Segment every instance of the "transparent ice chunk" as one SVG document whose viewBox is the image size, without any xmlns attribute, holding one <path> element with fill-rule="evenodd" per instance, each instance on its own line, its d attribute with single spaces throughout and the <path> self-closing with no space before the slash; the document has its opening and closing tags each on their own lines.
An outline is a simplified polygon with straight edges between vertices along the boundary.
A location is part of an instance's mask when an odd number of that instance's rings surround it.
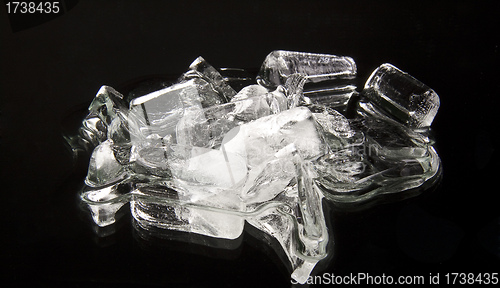
<svg viewBox="0 0 500 288">
<path fill-rule="evenodd" d="M 163 195 L 160 197 L 175 199 L 174 203 L 164 203 L 140 197 L 131 203 L 131 208 L 134 218 L 141 224 L 200 234 L 212 237 L 228 239 L 235 239 L 241 235 L 244 225 L 244 219 L 237 215 L 228 215 L 226 211 L 244 211 L 244 204 L 235 192 L 238 186 L 242 185 L 247 173 L 246 161 L 242 157 L 220 150 L 174 144 L 166 145 L 160 144 L 152 147 L 146 145 L 147 151 L 142 152 L 140 148 L 136 153 L 138 159 L 148 157 L 148 166 L 157 169 L 153 171 L 169 171 L 170 177 L 162 177 L 161 184 L 167 186 L 154 193 L 151 192 L 150 185 L 138 188 L 137 194 L 146 196 Z M 144 165 L 144 160 L 140 165 Z"/>
<path fill-rule="evenodd" d="M 390 115 L 398 121 L 412 128 L 418 128 L 430 126 L 440 106 L 440 100 L 436 92 L 413 77 L 390 64 L 383 64 L 374 71 L 366 82 L 363 92 L 375 105 L 375 108 L 379 108 Z"/>
<path fill-rule="evenodd" d="M 353 59 L 349 57 L 332 55 L 278 50 L 269 54 L 262 65 L 257 79 L 260 84 L 266 87 L 275 87 L 279 85 L 284 85 L 293 74 L 302 74 L 305 78 L 305 84 L 303 84 L 303 97 L 310 103 L 326 105 L 330 107 L 343 110 L 347 105 L 356 88 L 353 81 L 357 72 L 355 63 Z"/>
<path fill-rule="evenodd" d="M 184 115 L 186 110 L 194 110 L 225 102 L 217 93 L 208 89 L 209 83 L 202 79 L 196 78 L 185 82 L 173 85 L 164 89 L 154 92 L 132 100 L 130 104 L 130 111 L 128 117 L 132 143 L 140 141 L 150 135 L 155 134 L 163 138 L 168 135 L 175 135 L 175 129 L 178 122 Z"/>
<path fill-rule="evenodd" d="M 102 86 L 93 100 L 89 107 L 89 114 L 94 115 L 98 117 L 107 125 L 111 124 L 112 121 L 117 117 L 119 117 L 119 113 L 127 110 L 127 105 L 123 98 L 123 95 L 111 87 L 107 86 Z"/>
<path fill-rule="evenodd" d="M 303 284 L 317 263 L 324 258 L 328 241 L 328 235 L 322 209 L 322 203 L 323 195 L 313 180 L 313 171 L 308 163 L 303 161 L 293 148 L 293 146 L 286 146 L 281 155 L 293 163 L 292 167 L 295 171 L 293 179 L 282 189 L 280 193 L 274 196 L 273 201 L 281 203 L 280 206 L 271 207 L 255 215 L 246 216 L 248 223 L 278 240 L 292 267 L 292 278 Z"/>
<path fill-rule="evenodd" d="M 224 135 L 236 126 L 267 116 L 278 113 L 287 109 L 287 97 L 284 93 L 283 89 L 276 89 L 275 91 L 262 93 L 264 91 L 258 88 L 252 87 L 241 91 L 228 103 L 214 106 L 203 109 L 193 107 L 185 111 L 183 117 L 179 120 L 175 129 L 176 133 L 176 140 L 178 144 L 196 146 L 208 148 L 218 147 L 220 145 Z"/>
<path fill-rule="evenodd" d="M 310 53 L 290 51 L 277 50 L 270 53 L 264 61 L 259 72 L 258 78 L 259 84 L 268 87 L 274 87 L 285 84 L 287 77 L 296 73 L 304 74 L 308 82 L 321 82 L 321 81 L 354 77 L 356 74 L 356 66 L 354 60 L 349 57 L 324 54 Z"/>
<path fill-rule="evenodd" d="M 323 105 L 343 111 L 345 110 L 351 97 L 357 93 L 354 86 L 341 89 L 317 89 L 304 91 L 304 97 L 307 97 L 312 104 L 318 104 Z"/>
<path fill-rule="evenodd" d="M 208 83 L 208 86 L 203 86 L 203 89 L 205 89 L 205 93 L 209 94 L 214 92 L 218 94 L 220 98 L 222 98 L 223 102 L 229 102 L 236 92 L 225 80 L 223 76 L 211 65 L 202 57 L 200 56 L 192 62 L 190 66 L 189 65 L 190 70 L 182 75 L 180 82 L 187 81 L 191 79 L 202 79 Z M 203 106 L 206 107 L 218 104 L 217 101 L 209 102 L 215 99 L 207 99 L 206 103 L 203 103 Z"/>
<path fill-rule="evenodd" d="M 254 84 L 252 85 L 246 86 L 241 89 L 231 100 L 231 102 L 239 101 L 240 100 L 247 99 L 252 97 L 256 97 L 267 94 L 269 91 L 264 87 L 260 85 Z"/>
<path fill-rule="evenodd" d="M 247 180 L 243 189 L 242 198 L 248 206 L 255 203 L 263 203 L 273 199 L 287 187 L 296 176 L 296 171 L 295 164 L 293 161 L 293 154 L 297 151 L 293 143 L 284 147 L 274 154 L 274 157 L 249 170 Z"/>
<path fill-rule="evenodd" d="M 124 179 L 126 175 L 126 169 L 115 158 L 113 147 L 113 142 L 110 140 L 106 140 L 95 148 L 90 159 L 88 173 L 85 182 L 88 186 L 95 187 L 104 186 Z"/>
<path fill-rule="evenodd" d="M 86 199 L 92 201 L 92 204 L 87 205 L 90 211 L 93 220 L 98 226 L 103 227 L 113 224 L 116 220 L 116 212 L 128 201 L 122 200 L 115 201 L 115 199 L 119 199 L 120 195 L 117 188 L 121 183 L 115 183 L 115 184 L 93 190 L 87 191 L 84 193 Z"/>
<path fill-rule="evenodd" d="M 350 126 L 348 119 L 343 115 L 337 111 L 331 108 L 321 105 L 310 105 L 306 107 L 308 107 L 313 113 L 315 119 L 321 127 L 325 133 L 330 134 L 339 138 L 349 138 L 353 136 L 355 132 Z"/>
<path fill-rule="evenodd" d="M 237 238 L 242 234 L 244 226 L 244 219 L 238 215 L 229 215 L 223 211 L 212 210 L 202 206 L 198 207 L 194 206 L 175 204 L 165 204 L 160 202 L 150 201 L 147 198 L 131 201 L 131 211 L 133 216 L 138 222 L 144 226 L 154 225 L 156 227 L 188 232 L 213 237 L 228 239 L 233 239 Z"/>
<path fill-rule="evenodd" d="M 107 139 L 109 126 L 114 120 L 116 124 L 124 120 L 124 114 L 128 109 L 122 94 L 121 94 L 111 87 L 107 86 L 102 86 L 99 90 L 88 108 L 89 112 L 88 116 L 83 120 L 83 124 L 81 130 L 81 134 L 85 140 L 89 142 L 94 147 Z"/>
<path fill-rule="evenodd" d="M 224 149 L 220 150 L 202 148 L 196 147 L 187 148 L 182 147 L 180 150 L 189 150 L 187 154 L 179 156 L 179 152 L 170 154 L 167 161 L 173 162 L 171 165 L 173 176 L 181 180 L 201 185 L 215 186 L 228 189 L 239 185 L 246 178 L 247 170 L 246 161 L 242 157 L 226 151 Z M 178 147 L 173 147 L 177 150 Z"/>
<path fill-rule="evenodd" d="M 257 166 L 271 158 L 282 148 L 293 143 L 299 154 L 305 159 L 312 159 L 326 153 L 327 148 L 322 138 L 317 129 L 316 123 L 310 110 L 305 107 L 298 107 L 293 109 L 287 110 L 275 115 L 267 116 L 234 128 L 238 130 L 228 133 L 230 139 L 223 140 L 225 149 L 236 154 L 246 156 L 249 167 Z"/>
</svg>

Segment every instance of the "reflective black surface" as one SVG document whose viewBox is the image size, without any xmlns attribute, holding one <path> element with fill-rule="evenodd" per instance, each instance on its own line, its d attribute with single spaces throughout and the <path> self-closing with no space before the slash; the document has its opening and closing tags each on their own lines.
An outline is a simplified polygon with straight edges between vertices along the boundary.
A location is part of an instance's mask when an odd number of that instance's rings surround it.
<svg viewBox="0 0 500 288">
<path fill-rule="evenodd" d="M 500 272 L 500 213 L 496 187 L 498 175 L 498 112 L 499 4 L 478 5 L 474 2 L 446 3 L 343 3 L 290 1 L 281 3 L 257 2 L 227 2 L 220 6 L 212 3 L 141 1 L 79 1 L 70 11 L 43 24 L 15 32 L 10 27 L 5 8 L 1 14 L 2 55 L 1 114 L 3 237 L 2 262 L 7 264 L 2 281 L 17 287 L 32 284 L 71 287 L 215 287 L 290 287 L 289 273 L 280 259 L 281 255 L 247 232 L 226 250 L 187 242 L 179 235 L 152 238 L 135 228 L 128 210 L 114 227 L 97 229 L 80 206 L 77 195 L 83 184 L 86 162 L 81 161 L 74 165 L 61 136 L 103 84 L 125 90 L 142 78 L 174 78 L 187 70 L 189 64 L 200 54 L 215 67 L 258 67 L 270 50 L 282 49 L 353 56 L 358 65 L 358 88 L 378 65 L 389 62 L 414 76 L 435 90 L 441 98 L 441 107 L 433 124 L 437 150 L 443 162 L 443 177 L 438 185 L 413 198 L 367 207 L 328 207 L 334 244 L 332 258 L 316 271 L 346 275 L 357 273 L 398 276 L 461 272 Z"/>
</svg>

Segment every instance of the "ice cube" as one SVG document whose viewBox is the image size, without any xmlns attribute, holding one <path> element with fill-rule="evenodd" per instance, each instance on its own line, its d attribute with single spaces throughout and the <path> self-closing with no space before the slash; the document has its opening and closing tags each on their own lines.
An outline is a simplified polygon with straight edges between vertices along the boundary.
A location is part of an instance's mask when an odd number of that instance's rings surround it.
<svg viewBox="0 0 500 288">
<path fill-rule="evenodd" d="M 123 113 L 127 110 L 127 106 L 125 102 L 122 94 L 121 94 L 111 87 L 107 86 L 102 86 L 93 100 L 89 107 L 89 115 L 96 116 L 100 118 L 107 126 L 117 117 L 119 117 L 119 112 Z"/>
<path fill-rule="evenodd" d="M 284 87 L 284 92 L 287 98 L 287 103 L 288 109 L 294 108 L 303 104 L 307 104 L 307 100 L 304 97 L 304 85 L 307 79 L 304 74 L 297 73 L 289 76 L 286 80 Z M 278 86 L 276 91 L 279 91 L 282 86 Z"/>
<path fill-rule="evenodd" d="M 246 86 L 239 91 L 231 100 L 231 102 L 237 101 L 250 98 L 252 97 L 256 97 L 264 95 L 268 93 L 269 91 L 264 87 L 260 85 L 254 84 L 252 85 Z"/>
<path fill-rule="evenodd" d="M 122 180 L 126 177 L 126 168 L 123 166 L 116 160 L 113 149 L 113 142 L 110 140 L 106 140 L 97 146 L 94 150 L 90 159 L 88 173 L 85 182 L 88 186 L 95 187 L 100 187 Z"/>
<path fill-rule="evenodd" d="M 246 177 L 247 172 L 246 161 L 242 157 L 226 151 L 224 149 L 218 150 L 195 147 L 191 147 L 187 154 L 178 157 L 179 153 L 176 154 L 170 153 L 168 161 L 179 161 L 183 164 L 177 163 L 174 165 L 171 164 L 173 176 L 178 179 L 199 185 L 216 186 L 225 189 L 231 188 L 241 184 Z M 169 159 L 176 157 L 175 159 Z"/>
<path fill-rule="evenodd" d="M 208 148 L 218 147 L 226 133 L 238 125 L 252 121 L 268 115 L 275 114 L 287 109 L 287 99 L 284 93 L 280 91 L 267 92 L 260 94 L 261 89 L 256 89 L 255 94 L 237 94 L 246 96 L 232 98 L 230 103 L 223 104 L 201 109 L 198 107 L 193 107 L 184 111 L 184 115 L 178 122 L 176 128 L 176 140 L 178 144 L 196 146 Z M 246 91 L 254 90 L 254 88 L 250 88 Z M 246 98 L 244 97 L 252 95 L 252 97 Z"/>
<path fill-rule="evenodd" d="M 81 134 L 85 140 L 86 140 L 94 146 L 96 146 L 107 139 L 109 127 L 113 121 L 116 123 L 122 123 L 125 119 L 125 114 L 128 110 L 122 94 L 121 94 L 111 87 L 107 86 L 102 86 L 88 108 L 89 112 L 88 116 L 83 120 Z"/>
<path fill-rule="evenodd" d="M 225 103 L 224 101 L 216 92 L 212 91 L 208 88 L 209 84 L 203 79 L 196 78 L 191 80 L 165 88 L 132 100 L 130 104 L 130 110 L 128 120 L 131 134 L 132 142 L 136 142 L 147 137 L 149 135 L 156 134 L 163 138 L 168 135 L 175 135 L 175 129 L 177 124 L 187 109 L 195 110 L 217 104 Z"/>
<path fill-rule="evenodd" d="M 285 189 L 273 198 L 273 202 L 281 203 L 281 206 L 270 206 L 255 214 L 250 214 L 245 218 L 249 224 L 275 238 L 280 244 L 292 266 L 292 278 L 301 283 L 305 282 L 316 264 L 325 257 L 328 240 L 328 234 L 322 208 L 323 195 L 312 179 L 312 171 L 310 165 L 302 160 L 299 155 L 290 149 L 286 149 L 294 155 L 286 157 L 294 163 L 296 181 L 291 181 Z"/>
<path fill-rule="evenodd" d="M 390 115 L 398 121 L 412 128 L 418 128 L 430 126 L 440 106 L 440 100 L 436 92 L 418 80 L 390 64 L 386 63 L 377 68 L 371 75 L 367 81 L 364 88 L 363 93 L 371 101 L 375 104 L 375 108 L 379 108 Z"/>
<path fill-rule="evenodd" d="M 357 93 L 355 90 L 355 86 L 338 89 L 331 89 L 327 88 L 321 89 L 317 89 L 304 91 L 304 97 L 308 98 L 310 103 L 324 105 L 338 110 L 344 112 L 348 104 L 351 97 Z"/>
<path fill-rule="evenodd" d="M 256 203 L 263 203 L 273 199 L 287 187 L 296 176 L 296 171 L 295 164 L 292 159 L 293 154 L 297 151 L 293 143 L 286 146 L 275 153 L 273 158 L 256 166 L 249 170 L 248 176 L 245 185 L 243 188 L 242 198 L 248 206 Z"/>
<path fill-rule="evenodd" d="M 225 211 L 243 211 L 245 205 L 241 200 L 235 190 L 242 185 L 246 177 L 247 171 L 245 160 L 240 156 L 220 150 L 174 144 L 153 147 L 149 144 L 145 157 L 149 166 L 157 166 L 166 165 L 163 169 L 170 171 L 172 178 L 163 178 L 162 183 L 167 183 L 175 189 L 177 203 L 163 203 L 140 198 L 131 202 L 131 208 L 134 218 L 145 225 L 153 225 L 158 227 L 194 233 L 219 238 L 234 239 L 241 235 L 244 225 L 244 219 L 237 215 L 228 215 Z M 138 189 L 149 196 L 148 187 Z M 179 201 L 188 205 L 180 205 Z M 142 156 L 139 150 L 138 155 Z"/>
<path fill-rule="evenodd" d="M 206 93 L 210 93 L 209 89 L 218 94 L 225 102 L 229 102 L 236 92 L 225 80 L 221 74 L 202 57 L 200 56 L 192 62 L 190 66 L 189 65 L 190 70 L 182 75 L 179 82 L 183 82 L 192 79 L 202 79 L 206 81 L 209 85 L 202 88 L 206 89 Z M 212 103 L 206 106 L 204 102 L 204 107 L 206 107 L 221 103 Z"/>
<path fill-rule="evenodd" d="M 348 138 L 353 136 L 355 132 L 350 126 L 348 119 L 343 115 L 337 111 L 328 107 L 321 105 L 309 105 L 308 107 L 313 113 L 315 119 L 322 128 L 325 133 L 331 134 L 339 138 Z"/>
<path fill-rule="evenodd" d="M 270 115 L 242 125 L 232 129 L 238 129 L 238 133 L 228 133 L 232 139 L 223 140 L 225 149 L 236 154 L 247 157 L 247 162 L 250 167 L 257 166 L 271 158 L 282 148 L 293 143 L 301 156 L 306 159 L 310 159 L 315 158 L 326 153 L 327 148 L 317 129 L 316 123 L 310 110 L 305 107 L 298 107 L 293 109 L 287 110 L 275 115 Z"/>
<path fill-rule="evenodd" d="M 82 197 L 86 202 L 87 206 L 91 212 L 91 215 L 94 221 L 98 226 L 103 227 L 113 224 L 116 220 L 116 213 L 128 200 L 121 198 L 117 188 L 121 183 L 116 183 L 116 184 L 96 189 L 93 189 L 89 191 L 85 191 Z"/>
<path fill-rule="evenodd" d="M 241 88 L 250 81 L 239 69 L 226 70 L 226 78 L 202 58 L 197 58 L 175 85 L 159 90 L 166 84 L 136 91 L 152 92 L 131 100 L 128 108 L 123 96 L 110 87 L 103 86 L 92 103 L 81 131 L 85 141 L 95 146 L 85 181 L 90 190 L 81 192 L 82 200 L 89 205 L 94 221 L 103 227 L 114 222 L 117 209 L 130 200 L 132 214 L 140 227 L 156 227 L 233 240 L 242 234 L 246 221 L 251 225 L 276 239 L 292 265 L 292 278 L 304 284 L 317 263 L 327 255 L 326 246 L 329 240 L 322 205 L 323 197 L 339 202 L 361 202 L 377 195 L 393 193 L 418 187 L 437 175 L 440 162 L 425 128 L 431 124 L 439 106 L 439 98 L 433 90 L 390 64 L 381 65 L 367 80 L 357 111 L 359 118 L 348 119 L 340 113 L 355 93 L 356 65 L 350 57 L 288 51 L 274 51 L 265 59 L 258 76 L 258 85 L 246 86 L 238 93 L 228 85 L 228 78 Z"/>
<path fill-rule="evenodd" d="M 194 205 L 183 206 L 179 204 L 169 204 L 148 200 L 148 198 L 138 198 L 131 202 L 131 210 L 133 217 L 137 220 L 139 224 L 147 227 L 152 225 L 160 228 L 199 234 L 217 238 L 230 239 L 238 238 L 242 234 L 244 226 L 244 220 L 241 216 L 228 214 L 223 211 L 217 211 L 213 209 L 207 209 L 202 206 L 198 207 Z"/>
<path fill-rule="evenodd" d="M 130 158 L 131 163 L 130 168 L 137 174 L 148 176 L 153 175 L 167 179 L 171 179 L 171 172 L 169 163 L 167 162 L 168 154 L 168 147 L 161 137 L 148 137 L 148 140 L 133 145 L 131 149 Z"/>
<path fill-rule="evenodd" d="M 349 57 L 324 54 L 310 53 L 290 51 L 277 50 L 270 53 L 264 61 L 260 69 L 258 77 L 258 83 L 266 87 L 274 87 L 285 84 L 287 78 L 291 75 L 297 73 L 304 74 L 308 82 L 319 82 L 329 80 L 352 78 L 356 76 L 356 66 L 354 60 Z"/>
</svg>

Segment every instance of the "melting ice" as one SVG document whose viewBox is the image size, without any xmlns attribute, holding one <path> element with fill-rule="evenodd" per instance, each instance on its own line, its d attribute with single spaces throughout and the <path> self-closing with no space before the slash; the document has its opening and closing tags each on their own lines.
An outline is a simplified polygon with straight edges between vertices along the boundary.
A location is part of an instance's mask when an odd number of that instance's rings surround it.
<svg viewBox="0 0 500 288">
<path fill-rule="evenodd" d="M 360 101 L 349 101 L 357 93 L 355 84 L 356 64 L 351 57 L 278 50 L 269 54 L 262 65 L 256 82 L 236 91 L 220 72 L 199 56 L 175 84 L 128 101 L 115 89 L 105 86 L 100 89 L 90 107 L 81 129 L 81 144 L 93 148 L 82 198 L 90 207 L 94 221 L 102 227 L 115 222 L 115 212 L 125 203 L 130 201 L 132 215 L 141 227 L 153 227 L 194 233 L 216 238 L 235 239 L 243 233 L 245 222 L 276 239 L 285 253 L 292 271 L 292 278 L 300 282 L 305 282 L 316 264 L 327 255 L 328 230 L 322 208 L 323 198 L 339 203 L 362 202 L 379 195 L 397 193 L 421 186 L 436 177 L 441 162 L 432 146 L 428 130 L 439 107 L 439 98 L 434 91 L 413 77 L 389 64 L 383 64 L 373 72 L 360 93 Z M 357 111 L 355 117 L 347 118 L 344 113 L 348 109 Z"/>
</svg>

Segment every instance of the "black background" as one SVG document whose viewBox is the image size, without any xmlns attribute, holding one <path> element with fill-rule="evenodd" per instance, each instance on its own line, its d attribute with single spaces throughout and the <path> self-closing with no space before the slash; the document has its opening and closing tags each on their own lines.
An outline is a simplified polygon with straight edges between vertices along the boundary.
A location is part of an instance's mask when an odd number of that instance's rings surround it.
<svg viewBox="0 0 500 288">
<path fill-rule="evenodd" d="M 411 199 L 376 206 L 359 211 L 333 210 L 328 216 L 332 223 L 333 257 L 318 273 L 331 272 L 341 276 L 351 273 L 369 273 L 373 275 L 424 275 L 440 273 L 443 284 L 445 272 L 500 272 L 500 225 L 498 193 L 498 156 L 499 32 L 500 4 L 480 4 L 476 1 L 396 1 L 392 2 L 368 1 L 208 1 L 202 3 L 187 1 L 65 1 L 63 13 L 54 17 L 8 15 L 4 7 L 0 13 L 1 45 L 1 138 L 3 238 L 7 240 L 2 247 L 2 280 L 17 286 L 42 283 L 52 286 L 77 287 L 160 287 L 164 286 L 195 287 L 273 287 L 290 286 L 288 273 L 272 250 L 268 250 L 246 233 L 239 247 L 230 252 L 171 241 L 157 245 L 139 239 L 131 224 L 131 217 L 126 210 L 113 235 L 100 238 L 94 231 L 85 213 L 80 212 L 77 195 L 86 171 L 74 168 L 61 136 L 65 119 L 89 103 L 102 84 L 119 88 L 135 79 L 152 75 L 180 76 L 197 56 L 202 56 L 215 67 L 235 67 L 257 69 L 270 51 L 279 49 L 353 56 L 357 64 L 360 88 L 373 69 L 388 61 L 435 89 L 441 99 L 441 107 L 433 124 L 437 150 L 443 162 L 443 178 L 437 187 Z"/>
</svg>

